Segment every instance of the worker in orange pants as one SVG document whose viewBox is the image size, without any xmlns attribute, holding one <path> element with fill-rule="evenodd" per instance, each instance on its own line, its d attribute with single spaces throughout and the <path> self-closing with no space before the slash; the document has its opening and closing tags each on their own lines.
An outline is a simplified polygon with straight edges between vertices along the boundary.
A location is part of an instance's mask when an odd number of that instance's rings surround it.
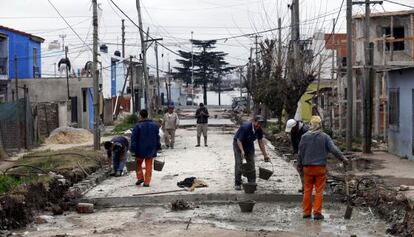
<svg viewBox="0 0 414 237">
<path fill-rule="evenodd" d="M 348 161 L 341 152 L 335 145 L 330 137 L 325 133 L 321 131 L 321 118 L 318 116 L 312 116 L 310 130 L 302 136 L 299 146 L 298 161 L 298 167 L 303 170 L 304 176 L 303 214 L 303 218 L 310 218 L 313 210 L 313 215 L 315 220 L 321 220 L 325 218 L 322 214 L 323 198 L 323 193 L 327 178 L 327 171 L 326 167 L 327 163 L 327 157 L 328 153 L 334 154 L 337 158 L 341 159 L 344 163 L 348 163 Z M 315 187 L 316 194 L 312 209 L 312 192 Z"/>
<path fill-rule="evenodd" d="M 137 178 L 136 185 L 138 186 L 144 183 L 143 187 L 149 187 L 151 179 L 152 171 L 152 164 L 153 160 L 157 155 L 157 151 L 161 149 L 159 132 L 159 128 L 157 124 L 153 121 L 148 118 L 148 110 L 140 110 L 140 121 L 133 130 L 131 137 L 131 143 L 130 152 L 136 157 L 137 167 Z M 145 160 L 145 177 L 142 169 L 142 164 Z"/>
<path fill-rule="evenodd" d="M 145 186 L 149 186 L 151 180 L 152 174 L 152 168 L 153 160 L 152 158 L 146 159 L 137 158 L 137 171 L 136 173 L 137 179 L 141 184 L 143 181 L 144 185 Z M 145 160 L 145 176 L 143 170 L 142 165 L 144 162 Z"/>
</svg>

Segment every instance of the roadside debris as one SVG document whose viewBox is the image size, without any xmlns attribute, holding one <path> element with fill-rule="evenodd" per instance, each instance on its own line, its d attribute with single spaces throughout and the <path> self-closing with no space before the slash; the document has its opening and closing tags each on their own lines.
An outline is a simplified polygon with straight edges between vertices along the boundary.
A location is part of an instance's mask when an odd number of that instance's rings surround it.
<svg viewBox="0 0 414 237">
<path fill-rule="evenodd" d="M 399 190 L 400 191 L 408 191 L 409 190 L 409 186 L 405 185 L 400 185 Z"/>
<path fill-rule="evenodd" d="M 89 213 L 93 213 L 94 211 L 94 204 L 90 203 L 78 203 L 76 208 L 77 212 L 82 214 Z"/>
<path fill-rule="evenodd" d="M 171 210 L 173 211 L 177 211 L 193 209 L 194 208 L 192 204 L 191 204 L 187 201 L 183 199 L 178 199 L 180 200 L 176 200 L 172 202 L 171 203 Z"/>
<path fill-rule="evenodd" d="M 187 177 L 189 178 L 185 178 L 183 181 L 177 182 L 177 186 L 181 188 L 186 188 L 184 187 L 190 188 L 190 191 L 194 191 L 196 189 L 194 188 L 208 187 L 208 184 L 204 181 L 195 177 Z"/>
</svg>

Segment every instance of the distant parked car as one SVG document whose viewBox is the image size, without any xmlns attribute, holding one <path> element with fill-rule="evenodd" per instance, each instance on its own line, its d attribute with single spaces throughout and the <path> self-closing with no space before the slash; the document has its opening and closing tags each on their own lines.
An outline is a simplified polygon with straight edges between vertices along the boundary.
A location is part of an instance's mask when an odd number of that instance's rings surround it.
<svg viewBox="0 0 414 237">
<path fill-rule="evenodd" d="M 232 109 L 236 111 L 244 111 L 246 109 L 247 105 L 247 98 L 245 97 L 235 97 L 234 99 L 233 97 L 232 105 Z"/>
</svg>

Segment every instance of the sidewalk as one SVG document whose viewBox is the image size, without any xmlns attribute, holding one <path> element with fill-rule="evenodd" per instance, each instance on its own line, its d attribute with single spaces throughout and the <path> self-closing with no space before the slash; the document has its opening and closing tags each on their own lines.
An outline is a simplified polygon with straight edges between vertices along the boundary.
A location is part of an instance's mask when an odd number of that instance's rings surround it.
<svg viewBox="0 0 414 237">
<path fill-rule="evenodd" d="M 375 152 L 372 154 L 367 154 L 357 153 L 361 158 L 366 159 L 370 161 L 368 169 L 362 172 L 357 172 L 356 175 L 377 175 L 383 178 L 386 185 L 398 189 L 400 185 L 406 185 L 411 188 L 407 191 L 402 192 L 409 198 L 414 201 L 414 161 L 399 158 L 399 157 L 386 152 Z"/>
</svg>

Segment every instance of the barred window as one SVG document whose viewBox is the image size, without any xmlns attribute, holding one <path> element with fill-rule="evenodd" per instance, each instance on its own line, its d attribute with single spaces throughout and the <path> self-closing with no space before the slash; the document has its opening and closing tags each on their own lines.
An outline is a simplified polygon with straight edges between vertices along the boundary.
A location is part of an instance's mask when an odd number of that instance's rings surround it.
<svg viewBox="0 0 414 237">
<path fill-rule="evenodd" d="M 399 127 L 400 107 L 399 109 L 400 103 L 400 93 L 399 88 L 390 88 L 389 91 L 389 128 L 392 130 L 398 131 Z"/>
</svg>

